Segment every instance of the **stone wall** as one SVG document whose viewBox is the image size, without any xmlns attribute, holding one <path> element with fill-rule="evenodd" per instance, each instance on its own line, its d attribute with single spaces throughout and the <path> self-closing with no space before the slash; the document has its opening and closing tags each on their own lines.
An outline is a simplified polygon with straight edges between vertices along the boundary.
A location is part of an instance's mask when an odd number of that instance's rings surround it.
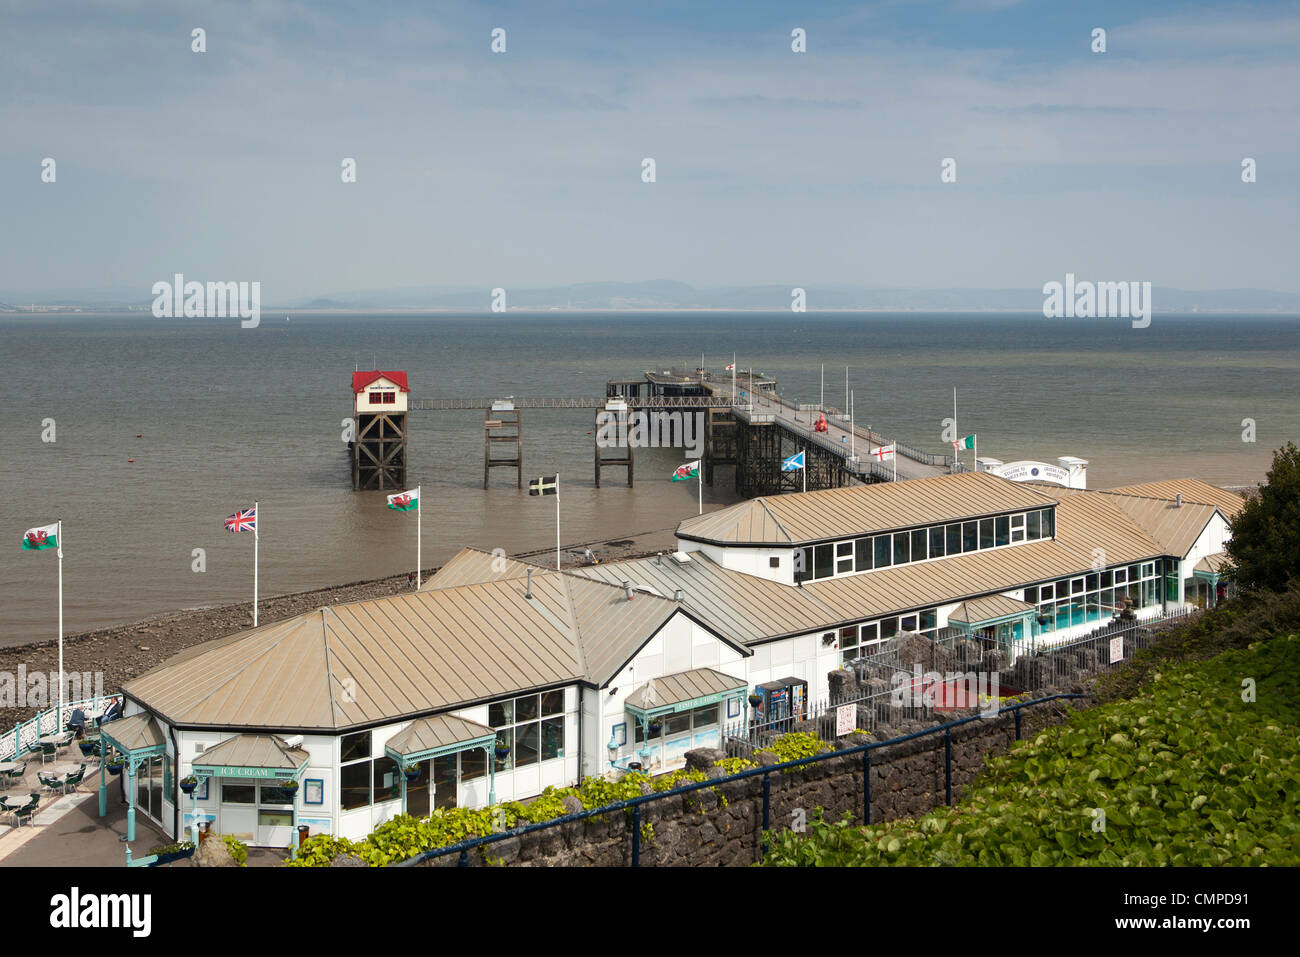
<svg viewBox="0 0 1300 957">
<path fill-rule="evenodd" d="M 642 819 L 654 832 L 641 841 L 641 866 L 744 866 L 759 860 L 762 834 L 763 776 L 757 776 L 642 805 Z M 470 865 L 497 864 L 520 866 L 626 866 L 631 864 L 631 814 L 625 810 L 494 843 L 470 853 Z M 873 823 L 920 815 L 945 803 L 944 735 L 940 733 L 871 751 L 871 819 Z M 834 758 L 770 775 L 770 828 L 788 829 L 798 808 L 811 819 L 815 808 L 823 808 L 828 819 L 839 820 L 847 810 L 860 822 L 863 799 L 862 754 Z M 1006 714 L 952 729 L 952 787 L 954 804 L 983 767 L 985 754 L 1006 752 L 1015 740 L 1014 716 Z M 1066 702 L 1060 701 L 1022 710 L 1022 738 L 1028 738 L 1047 725 L 1059 723 L 1067 716 Z M 426 862 L 421 866 L 457 866 L 458 856 L 451 855 Z M 869 742 L 869 736 L 854 734 L 842 740 L 841 748 Z M 771 754 L 760 752 L 756 758 L 762 763 L 777 763 Z M 721 769 L 710 767 L 709 774 L 722 778 Z M 957 713 L 944 716 L 949 721 L 964 715 Z"/>
</svg>

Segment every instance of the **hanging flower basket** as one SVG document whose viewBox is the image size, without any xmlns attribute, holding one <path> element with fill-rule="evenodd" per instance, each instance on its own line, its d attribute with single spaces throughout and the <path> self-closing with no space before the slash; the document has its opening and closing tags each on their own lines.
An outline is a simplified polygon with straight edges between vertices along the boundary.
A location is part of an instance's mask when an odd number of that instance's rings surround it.
<svg viewBox="0 0 1300 957">
<path fill-rule="evenodd" d="M 404 768 L 404 774 L 408 783 L 413 783 L 417 781 L 420 775 L 420 768 L 418 765 L 415 765 Z"/>
<path fill-rule="evenodd" d="M 762 696 L 757 693 L 753 693 L 748 696 L 748 701 L 751 707 L 758 708 L 762 702 Z"/>
<path fill-rule="evenodd" d="M 658 721 L 651 721 L 648 725 L 649 735 L 652 737 L 658 736 L 662 728 L 662 722 Z"/>
<path fill-rule="evenodd" d="M 110 761 L 106 766 L 109 773 L 116 776 L 122 773 L 123 769 L 123 763 L 119 760 L 117 761 Z"/>
<path fill-rule="evenodd" d="M 498 743 L 494 748 L 495 757 L 499 761 L 504 761 L 509 755 L 511 751 L 511 746 Z"/>
<path fill-rule="evenodd" d="M 183 793 L 190 796 L 196 789 L 199 783 L 196 777 L 192 776 L 187 776 L 180 781 L 179 785 Z"/>
<path fill-rule="evenodd" d="M 286 781 L 278 782 L 277 786 L 291 795 L 296 794 L 299 788 L 299 782 L 296 780 L 288 780 Z"/>
</svg>

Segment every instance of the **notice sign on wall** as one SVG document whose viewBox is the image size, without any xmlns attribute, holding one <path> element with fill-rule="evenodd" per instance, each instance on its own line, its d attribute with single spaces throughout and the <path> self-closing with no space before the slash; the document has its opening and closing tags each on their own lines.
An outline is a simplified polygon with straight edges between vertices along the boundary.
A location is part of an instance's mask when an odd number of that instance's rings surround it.
<svg viewBox="0 0 1300 957">
<path fill-rule="evenodd" d="M 1115 663 L 1124 659 L 1123 637 L 1119 636 L 1111 639 L 1110 644 L 1110 663 Z"/>
<path fill-rule="evenodd" d="M 836 736 L 841 737 L 853 733 L 856 729 L 856 704 L 849 704 L 838 707 L 836 713 Z"/>
</svg>

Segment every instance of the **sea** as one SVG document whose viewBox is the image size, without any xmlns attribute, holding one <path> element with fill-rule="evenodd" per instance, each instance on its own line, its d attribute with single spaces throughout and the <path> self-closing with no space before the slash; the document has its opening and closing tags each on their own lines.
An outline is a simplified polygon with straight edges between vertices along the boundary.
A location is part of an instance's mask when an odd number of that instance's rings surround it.
<svg viewBox="0 0 1300 957">
<path fill-rule="evenodd" d="M 30 527 L 62 520 L 65 634 L 178 610 L 252 599 L 253 536 L 225 532 L 224 518 L 258 501 L 260 592 L 265 596 L 397 574 L 416 567 L 416 515 L 387 509 L 383 493 L 352 491 L 344 421 L 351 413 L 350 376 L 355 369 L 404 369 L 415 398 L 602 395 L 606 380 L 674 367 L 720 371 L 730 362 L 774 378 L 785 397 L 845 408 L 848 383 L 858 424 L 925 450 L 940 452 L 956 389 L 958 434 L 977 433 L 979 454 L 1009 461 L 1074 455 L 1088 460 L 1089 488 L 1192 475 L 1225 486 L 1262 482 L 1275 448 L 1300 435 L 1300 321 L 1293 317 L 1157 316 L 1142 330 L 1124 320 L 1050 319 L 1028 314 L 551 312 L 538 315 L 263 314 L 259 327 L 245 330 L 237 319 L 156 319 L 146 314 L 0 317 L 0 535 L 0 646 L 57 637 L 57 560 L 53 551 L 22 552 L 20 537 Z M 506 469 L 493 470 L 491 489 L 482 489 L 483 412 L 413 411 L 409 420 L 409 484 L 423 486 L 423 565 L 434 566 L 467 545 L 518 553 L 554 547 L 555 499 L 529 496 Z M 634 489 L 616 468 L 594 487 L 592 410 L 524 412 L 525 473 L 560 475 L 560 531 L 566 546 L 671 528 L 698 509 L 696 483 L 668 481 L 684 455 L 674 448 L 638 451 Z M 703 489 L 705 510 L 737 500 L 722 469 L 717 484 Z"/>
</svg>

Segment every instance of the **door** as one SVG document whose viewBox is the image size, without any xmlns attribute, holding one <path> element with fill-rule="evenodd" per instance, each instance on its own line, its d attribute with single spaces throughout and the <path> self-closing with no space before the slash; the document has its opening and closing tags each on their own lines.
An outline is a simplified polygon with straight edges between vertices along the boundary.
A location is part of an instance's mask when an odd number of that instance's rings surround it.
<svg viewBox="0 0 1300 957">
<path fill-rule="evenodd" d="M 407 813 L 418 819 L 428 816 L 430 812 L 430 760 L 426 760 L 417 764 L 421 774 L 415 782 L 407 781 Z"/>
<path fill-rule="evenodd" d="M 457 770 L 458 755 L 454 754 L 432 759 L 432 780 L 434 791 L 434 807 L 439 808 L 453 808 L 457 806 L 458 775 Z"/>
</svg>

